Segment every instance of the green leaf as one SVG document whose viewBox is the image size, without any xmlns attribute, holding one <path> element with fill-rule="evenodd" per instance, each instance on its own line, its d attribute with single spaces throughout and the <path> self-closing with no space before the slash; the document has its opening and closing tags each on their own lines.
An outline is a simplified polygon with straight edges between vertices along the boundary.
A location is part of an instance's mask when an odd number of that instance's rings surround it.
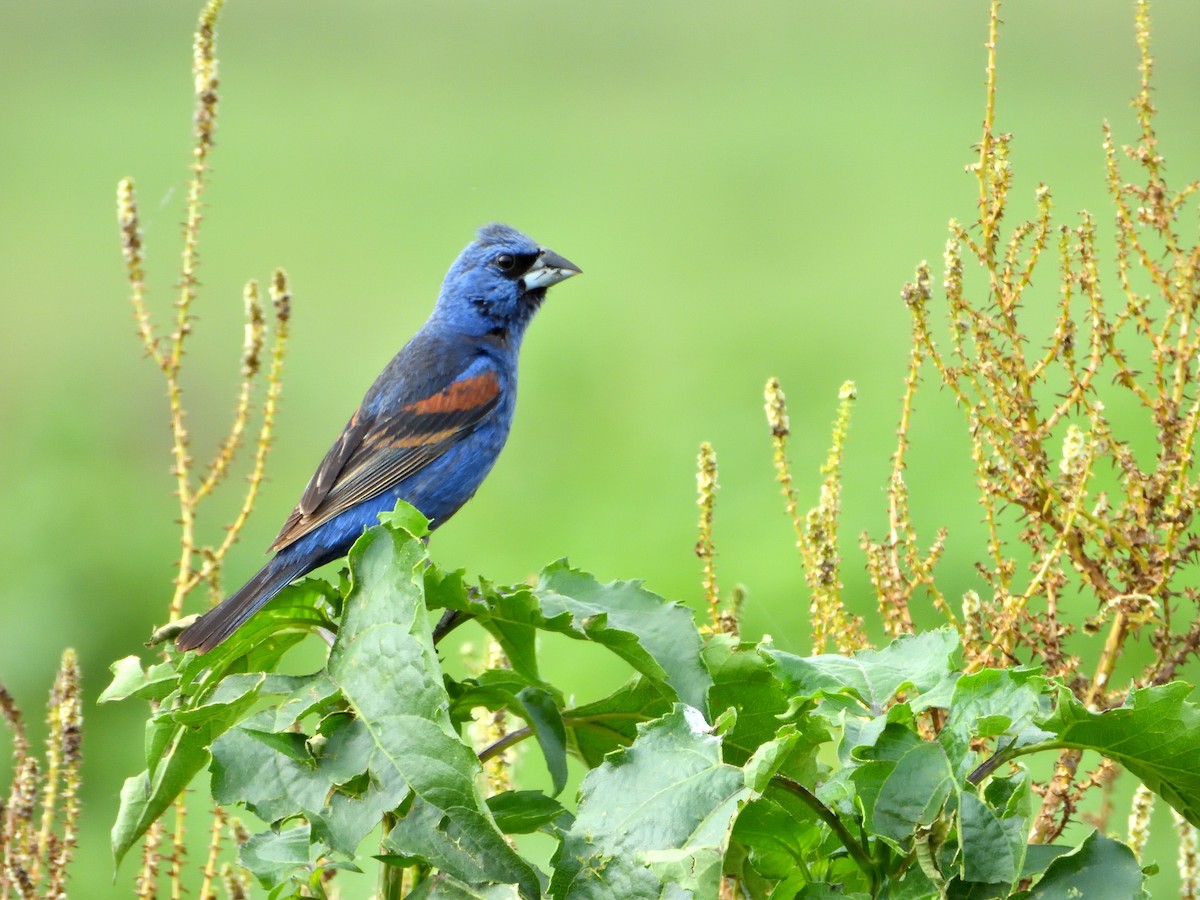
<svg viewBox="0 0 1200 900">
<path fill-rule="evenodd" d="M 955 878 L 946 887 L 945 900 L 1006 900 L 1011 896 L 1010 885 L 1006 883 L 998 883 L 990 884 L 979 882 L 973 882 Z M 931 900 L 942 900 L 936 892 L 930 895 Z"/>
<path fill-rule="evenodd" d="M 912 865 L 904 873 L 902 877 L 889 881 L 886 894 L 887 900 L 943 900 L 943 895 L 941 891 L 929 878 L 918 865 Z"/>
<path fill-rule="evenodd" d="M 1066 688 L 1060 688 L 1054 713 L 1038 724 L 1054 733 L 1056 746 L 1094 750 L 1120 763 L 1194 825 L 1200 826 L 1200 710 L 1187 699 L 1193 689 L 1183 681 L 1131 691 L 1123 706 L 1098 713 L 1089 712 Z"/>
<path fill-rule="evenodd" d="M 158 663 L 143 671 L 140 660 L 137 656 L 128 656 L 110 665 L 110 670 L 113 674 L 112 682 L 100 695 L 97 702 L 111 702 L 133 697 L 149 700 L 161 700 L 177 688 L 179 680 L 174 664 L 168 662 Z"/>
<path fill-rule="evenodd" d="M 1044 872 L 1052 862 L 1061 856 L 1074 852 L 1076 848 L 1067 845 L 1057 844 L 1031 844 L 1026 847 L 1025 859 L 1021 874 L 1022 879 Z"/>
<path fill-rule="evenodd" d="M 462 683 L 450 682 L 450 689 L 453 695 L 451 714 L 455 721 L 470 722 L 470 710 L 481 705 L 491 710 L 506 709 L 525 720 L 543 752 L 555 796 L 562 791 L 567 779 L 566 732 L 559 706 L 561 695 L 528 683 L 522 675 L 510 669 L 492 669 Z"/>
<path fill-rule="evenodd" d="M 340 691 L 324 672 L 320 672 L 300 680 L 275 708 L 271 730 L 278 732 L 287 731 L 303 718 L 311 713 L 326 709 L 340 700 Z"/>
<path fill-rule="evenodd" d="M 783 683 L 788 695 L 810 697 L 820 694 L 848 693 L 857 698 L 871 715 L 879 715 L 899 691 L 925 692 L 951 676 L 953 654 L 958 645 L 958 633 L 949 627 L 913 635 L 902 636 L 881 650 L 862 650 L 849 657 L 832 654 L 802 657 L 771 648 L 762 651 L 772 662 L 774 672 Z"/>
<path fill-rule="evenodd" d="M 777 769 L 803 784 L 817 781 L 816 747 L 831 739 L 824 721 L 814 716 L 804 715 L 807 704 L 792 708 L 764 653 L 757 647 L 741 644 L 728 635 L 713 635 L 705 649 L 705 661 L 713 678 L 713 686 L 709 694 L 710 710 L 714 717 L 730 707 L 736 710 L 736 720 L 731 731 L 724 736 L 723 747 L 725 761 L 742 766 L 764 744 L 773 741 L 785 720 L 792 720 L 800 734 L 791 757 Z"/>
<path fill-rule="evenodd" d="M 388 836 L 386 850 L 401 855 L 419 853 L 436 866 L 467 882 L 518 883 L 526 897 L 541 895 L 535 871 L 509 847 L 494 823 L 475 781 L 481 769 L 474 752 L 460 740 L 448 713 L 450 703 L 433 643 L 423 595 L 425 559 L 424 546 L 409 533 L 382 528 L 369 529 L 352 548 L 349 557 L 353 586 L 345 602 L 343 620 L 329 658 L 328 675 L 363 724 L 372 744 L 368 768 L 373 782 L 394 798 L 409 788 L 418 798 L 408 816 L 424 808 L 425 827 L 417 835 L 401 820 Z M 403 838 L 420 838 L 415 847 L 405 844 Z"/>
<path fill-rule="evenodd" d="M 794 900 L 870 900 L 870 894 L 856 892 L 846 893 L 840 885 L 831 885 L 820 883 L 806 884 L 794 894 Z"/>
<path fill-rule="evenodd" d="M 666 890 L 657 896 L 690 900 L 694 897 L 705 897 L 714 896 L 719 887 L 723 868 L 722 852 L 719 847 L 688 848 L 644 851 L 642 857 Z"/>
<path fill-rule="evenodd" d="M 431 608 L 444 607 L 470 613 L 502 646 L 514 669 L 533 683 L 540 684 L 535 648 L 536 630 L 545 630 L 603 645 L 652 681 L 665 685 L 683 702 L 704 710 L 706 694 L 711 680 L 701 660 L 702 645 L 690 608 L 647 591 L 637 581 L 603 583 L 560 560 L 544 569 L 535 588 L 519 587 L 500 590 L 485 582 L 477 593 L 466 590 L 460 573 L 446 574 L 432 566 L 426 574 L 426 590 Z"/>
<path fill-rule="evenodd" d="M 111 832 L 111 843 L 115 864 L 119 865 L 125 854 L 210 760 L 209 748 L 215 739 L 240 718 L 257 702 L 264 679 L 262 672 L 251 675 L 231 676 L 201 703 L 193 707 L 164 711 L 147 723 L 147 750 L 148 770 L 127 780 L 122 787 L 119 810 Z"/>
<path fill-rule="evenodd" d="M 821 786 L 818 795 L 826 803 L 837 806 L 842 812 L 848 814 L 861 809 L 864 815 L 869 815 L 885 782 L 903 756 L 923 743 L 919 735 L 905 723 L 886 722 L 882 730 L 872 730 L 868 736 L 870 743 L 857 743 L 846 756 L 847 766 L 836 771 L 833 778 Z M 887 719 L 883 715 L 877 719 Z"/>
<path fill-rule="evenodd" d="M 800 734 L 792 722 L 779 729 L 774 739 L 761 745 L 747 761 L 744 768 L 746 785 L 755 793 L 761 794 L 794 749 L 800 738 Z"/>
<path fill-rule="evenodd" d="M 502 591 L 482 580 L 480 589 L 469 589 L 465 583 L 463 571 L 446 572 L 436 565 L 430 565 L 425 572 L 425 586 L 426 604 L 429 609 L 443 608 L 467 613 L 487 629 L 501 646 L 514 671 L 530 684 L 543 684 L 538 668 L 536 649 L 536 629 L 560 630 L 568 624 L 567 617 L 552 626 L 543 615 L 537 598 L 527 586 Z"/>
<path fill-rule="evenodd" d="M 245 728 L 242 732 L 281 754 L 293 760 L 307 763 L 312 759 L 309 752 L 307 735 L 297 732 L 276 732 Z"/>
<path fill-rule="evenodd" d="M 114 858 L 114 865 L 118 866 L 126 853 L 151 825 L 171 804 L 176 796 L 185 788 L 192 778 L 208 761 L 208 752 L 203 748 L 186 744 L 176 747 L 166 756 L 166 760 L 153 777 L 147 772 L 126 779 L 121 789 L 118 813 L 111 831 L 111 846 Z"/>
<path fill-rule="evenodd" d="M 1094 832 L 1074 851 L 1055 859 L 1028 895 L 1028 900 L 1140 900 L 1150 897 L 1144 889 L 1144 877 L 1130 847 Z"/>
<path fill-rule="evenodd" d="M 217 724 L 220 733 L 239 719 L 243 711 L 250 708 L 261 694 L 267 677 L 262 671 L 228 675 L 211 690 L 192 703 L 162 712 L 160 716 L 181 725 L 193 727 L 203 724 Z"/>
<path fill-rule="evenodd" d="M 1027 771 L 1021 768 L 1011 775 L 993 775 L 987 782 L 984 788 L 984 798 L 987 804 L 1004 817 L 1018 816 L 1026 818 L 1032 815 L 1033 807 L 1029 775 Z"/>
<path fill-rule="evenodd" d="M 529 687 L 519 691 L 520 713 L 529 725 L 542 750 L 552 782 L 553 794 L 558 795 L 565 787 L 567 779 L 566 734 L 561 712 L 551 694 L 539 688 Z"/>
<path fill-rule="evenodd" d="M 393 784 L 379 784 L 365 776 L 352 783 L 357 789 L 350 792 L 350 784 L 344 785 L 348 789 L 334 791 L 329 796 L 326 806 L 319 813 L 311 816 L 314 837 L 320 839 L 332 849 L 352 856 L 364 837 L 380 824 L 386 813 L 391 811 L 408 796 L 407 792 L 396 790 Z"/>
<path fill-rule="evenodd" d="M 626 900 L 687 895 L 663 890 L 666 882 L 686 870 L 697 873 L 696 896 L 715 896 L 722 858 L 737 809 L 751 795 L 740 770 L 720 762 L 720 738 L 713 734 L 697 711 L 678 705 L 668 716 L 640 727 L 638 737 L 630 748 L 616 752 L 584 779 L 577 818 L 554 856 L 550 894 L 561 900 L 597 897 L 620 897 Z"/>
<path fill-rule="evenodd" d="M 321 759 L 299 758 L 263 746 L 261 734 L 272 715 L 272 710 L 263 710 L 241 727 L 228 731 L 213 747 L 212 788 L 214 800 L 225 805 L 240 802 L 261 819 L 273 823 L 292 816 L 303 815 L 318 821 L 335 786 L 347 782 L 366 771 L 374 745 L 364 723 L 354 720 L 328 738 Z M 361 822 L 355 834 L 330 844 L 337 849 L 352 853 L 363 836 L 379 823 L 377 815 Z M 398 796 L 389 799 L 390 807 L 399 803 L 405 793 L 402 788 Z"/>
<path fill-rule="evenodd" d="M 1009 885 L 1017 881 L 1023 869 L 1026 844 L 1027 822 L 1023 816 L 1004 817 L 969 791 L 964 791 L 959 798 L 959 833 L 962 877 L 965 881 L 989 884 L 1003 883 Z"/>
<path fill-rule="evenodd" d="M 608 647 L 648 677 L 666 682 L 684 704 L 705 711 L 707 693 L 712 681 L 701 659 L 702 645 L 692 610 L 678 602 L 671 602 L 643 588 L 640 581 L 616 581 L 602 584 L 594 576 L 570 567 L 564 559 L 544 568 L 535 590 L 542 604 L 543 614 L 552 619 L 565 612 L 593 640 Z"/>
<path fill-rule="evenodd" d="M 522 834 L 535 832 L 552 822 L 559 822 L 564 829 L 569 827 L 574 818 L 559 802 L 539 791 L 505 791 L 488 798 L 487 802 L 498 827 L 506 834 Z"/>
<path fill-rule="evenodd" d="M 868 813 L 868 821 L 870 829 L 893 844 L 897 849 L 905 852 L 911 848 L 911 840 L 919 829 L 930 827 L 938 820 L 947 801 L 956 789 L 953 772 L 942 746 L 932 742 L 921 742 L 912 747 L 897 760 L 884 777 Z M 855 771 L 856 782 L 860 773 L 865 773 L 880 763 L 870 763 Z"/>
<path fill-rule="evenodd" d="M 971 741 L 981 738 L 997 738 L 997 747 L 1004 750 L 1021 748 L 1051 738 L 1051 734 L 1035 725 L 1035 721 L 1045 712 L 1047 683 L 1036 668 L 1015 668 L 1011 669 L 984 669 L 962 677 L 956 682 L 946 722 L 939 739 L 960 775 L 965 775 L 974 764 L 977 755 L 971 748 Z"/>
<path fill-rule="evenodd" d="M 318 605 L 329 589 L 324 583 L 312 579 L 284 590 L 229 641 L 207 655 L 178 654 L 142 673 L 138 662 L 132 656 L 114 665 L 114 680 L 103 699 L 137 696 L 161 700 L 163 709 L 147 722 L 145 745 L 147 769 L 124 783 L 117 817 L 112 828 L 111 843 L 116 864 L 209 761 L 211 747 L 221 734 L 242 718 L 264 693 L 290 690 L 287 686 L 300 679 L 281 679 L 264 674 L 302 634 L 272 634 L 283 625 L 326 626 L 331 624 Z"/>
<path fill-rule="evenodd" d="M 403 500 L 398 500 L 394 508 L 379 514 L 378 518 L 381 524 L 387 526 L 394 531 L 399 530 L 406 532 L 414 538 L 422 538 L 430 533 L 430 521 L 415 507 Z"/>
<path fill-rule="evenodd" d="M 310 827 L 306 824 L 301 826 L 277 832 L 268 830 L 254 835 L 239 849 L 238 863 L 249 870 L 263 887 L 270 889 L 287 882 L 296 868 L 307 867 L 317 860 L 310 848 Z"/>
<path fill-rule="evenodd" d="M 750 861 L 754 868 L 764 876 L 773 879 L 783 879 L 815 857 L 824 836 L 814 813 L 789 793 L 774 791 L 768 795 L 750 802 L 738 815 L 733 832 L 733 840 L 751 850 Z"/>
<path fill-rule="evenodd" d="M 638 725 L 668 714 L 672 707 L 666 688 L 638 674 L 608 697 L 565 711 L 563 716 L 571 749 L 590 769 L 600 765 L 606 755 L 616 749 L 628 746 L 636 737 Z"/>
<path fill-rule="evenodd" d="M 518 900 L 518 891 L 516 885 L 483 885 L 475 886 L 466 884 L 443 873 L 438 873 L 420 884 L 411 892 L 406 895 L 406 900 Z"/>
<path fill-rule="evenodd" d="M 319 629 L 331 631 L 336 628 L 327 611 L 340 604 L 340 598 L 335 589 L 323 580 L 311 577 L 287 586 L 226 640 L 206 654 L 176 654 L 182 692 L 187 695 L 202 695 L 231 672 L 260 672 L 273 670 L 285 652 L 304 638 L 306 633 Z"/>
</svg>

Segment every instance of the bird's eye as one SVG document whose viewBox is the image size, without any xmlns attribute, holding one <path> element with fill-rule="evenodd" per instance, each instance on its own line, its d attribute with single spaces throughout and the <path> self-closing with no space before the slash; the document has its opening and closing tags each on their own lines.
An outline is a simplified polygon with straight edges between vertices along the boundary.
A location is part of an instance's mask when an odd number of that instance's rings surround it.
<svg viewBox="0 0 1200 900">
<path fill-rule="evenodd" d="M 509 272 L 513 270 L 516 264 L 516 260 L 514 256 L 506 253 L 507 254 L 502 254 L 496 258 L 495 263 L 502 271 Z"/>
</svg>

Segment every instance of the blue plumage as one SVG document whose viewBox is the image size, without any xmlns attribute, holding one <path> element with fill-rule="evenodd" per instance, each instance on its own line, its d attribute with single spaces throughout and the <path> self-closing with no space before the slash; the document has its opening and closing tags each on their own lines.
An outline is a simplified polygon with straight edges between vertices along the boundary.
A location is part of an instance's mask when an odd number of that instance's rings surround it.
<svg viewBox="0 0 1200 900">
<path fill-rule="evenodd" d="M 524 331 L 550 286 L 580 272 L 577 266 L 507 225 L 485 225 L 450 268 L 430 318 L 378 377 L 317 470 L 271 548 L 274 557 L 241 588 L 182 632 L 177 646 L 204 652 L 218 645 L 288 583 L 315 568 L 343 556 L 358 537 L 401 498 L 417 507 L 437 528 L 470 499 L 492 467 L 507 438 L 515 406 L 518 354 Z"/>
</svg>

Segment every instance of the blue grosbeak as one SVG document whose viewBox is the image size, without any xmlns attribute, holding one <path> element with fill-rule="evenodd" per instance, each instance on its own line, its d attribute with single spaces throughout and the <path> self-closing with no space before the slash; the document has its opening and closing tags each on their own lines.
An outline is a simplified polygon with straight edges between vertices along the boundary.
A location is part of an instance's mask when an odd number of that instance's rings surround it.
<svg viewBox="0 0 1200 900">
<path fill-rule="evenodd" d="M 434 528 L 446 521 L 474 494 L 493 465 L 508 436 L 516 399 L 518 352 L 524 331 L 551 286 L 580 272 L 577 266 L 507 225 L 493 224 L 483 227 L 450 268 L 430 318 L 376 379 L 340 436 L 327 453 L 269 551 L 276 553 L 245 585 L 183 631 L 177 641 L 179 649 L 206 652 L 221 643 L 289 582 L 347 553 L 354 541 L 402 498 L 429 518 Z"/>
</svg>

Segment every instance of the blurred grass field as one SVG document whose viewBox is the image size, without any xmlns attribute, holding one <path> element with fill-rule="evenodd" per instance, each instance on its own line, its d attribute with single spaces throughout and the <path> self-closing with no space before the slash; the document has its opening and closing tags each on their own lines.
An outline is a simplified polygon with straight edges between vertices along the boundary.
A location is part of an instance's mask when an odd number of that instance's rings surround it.
<svg viewBox="0 0 1200 900">
<path fill-rule="evenodd" d="M 225 432 L 236 385 L 243 281 L 285 267 L 293 285 L 293 336 L 269 484 L 224 576 L 229 587 L 251 574 L 317 462 L 375 375 L 428 314 L 444 271 L 480 223 L 506 220 L 580 264 L 586 275 L 554 291 L 525 342 L 520 406 L 509 447 L 479 495 L 433 542 L 435 559 L 501 581 L 519 580 L 561 555 L 604 578 L 643 578 L 654 591 L 696 604 L 694 466 L 697 443 L 709 439 L 719 453 L 718 577 L 750 589 L 743 631 L 806 653 L 806 591 L 772 472 L 760 390 L 776 374 L 791 400 L 794 462 L 806 504 L 814 499 L 840 383 L 854 378 L 859 392 L 845 464 L 844 529 L 846 597 L 870 621 L 872 603 L 857 536 L 885 525 L 884 489 L 908 350 L 908 316 L 898 292 L 922 258 L 939 264 L 948 218 L 973 219 L 976 184 L 964 171 L 981 122 L 986 4 L 952 0 L 842 4 L 673 2 L 334 4 L 240 0 L 227 6 L 218 35 L 223 99 L 202 243 L 202 294 L 184 389 L 198 459 Z M 198 4 L 141 0 L 86 4 L 9 5 L 0 35 L 0 268 L 6 284 L 0 302 L 0 471 L 1 612 L 7 629 L 0 678 L 35 718 L 64 645 L 80 650 L 89 699 L 103 689 L 108 662 L 137 651 L 167 605 L 176 539 L 163 388 L 133 333 L 114 222 L 114 185 L 129 174 L 140 190 L 151 296 L 160 323 L 171 307 L 190 140 L 190 39 Z M 1128 102 L 1137 89 L 1131 3 L 1011 1 L 1003 7 L 998 124 L 1014 134 L 1017 208 L 1030 209 L 1037 182 L 1052 186 L 1060 223 L 1086 207 L 1108 224 L 1099 123 L 1109 118 L 1121 142 L 1135 137 Z M 962 414 L 930 384 L 918 399 L 909 482 L 919 528 L 951 530 L 940 583 L 951 598 L 977 584 L 980 526 Z M 141 768 L 141 707 L 86 705 L 85 817 L 75 884 L 79 897 L 127 896 L 132 866 L 110 887 L 107 838 L 121 779 Z M 1180 182 L 1199 175 L 1200 4 L 1160 0 L 1154 7 L 1159 136 L 1170 174 Z M 1156 819 L 1156 897 L 1174 893 L 1173 843 L 1164 809 Z M 562 684 L 588 697 L 600 677 L 564 652 L 554 659 Z M 209 536 L 227 519 L 210 509 Z"/>
</svg>

